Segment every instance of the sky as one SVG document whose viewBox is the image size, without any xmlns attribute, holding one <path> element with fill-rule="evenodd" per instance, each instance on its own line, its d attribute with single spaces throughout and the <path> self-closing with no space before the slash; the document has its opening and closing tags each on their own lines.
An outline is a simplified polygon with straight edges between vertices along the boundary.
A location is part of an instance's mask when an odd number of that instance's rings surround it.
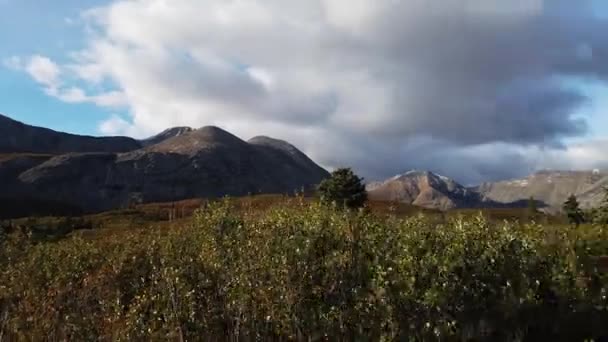
<svg viewBox="0 0 608 342">
<path fill-rule="evenodd" d="M 0 112 L 26 123 L 79 134 L 146 137 L 173 126 L 217 125 L 245 139 L 262 134 L 289 141 L 327 169 L 348 166 L 368 179 L 380 179 L 413 169 L 426 169 L 445 174 L 465 184 L 519 177 L 541 169 L 583 169 L 608 168 L 608 33 L 608 4 L 601 0 L 306 0 L 55 0 L 0 0 Z"/>
</svg>

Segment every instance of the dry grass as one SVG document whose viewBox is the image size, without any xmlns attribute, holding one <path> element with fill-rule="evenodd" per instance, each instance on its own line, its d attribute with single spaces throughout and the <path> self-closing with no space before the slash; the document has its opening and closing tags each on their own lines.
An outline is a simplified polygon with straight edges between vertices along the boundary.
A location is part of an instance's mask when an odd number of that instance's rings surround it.
<svg viewBox="0 0 608 342">
<path fill-rule="evenodd" d="M 140 204 L 128 209 L 115 210 L 101 213 L 74 217 L 83 222 L 82 227 L 74 226 L 69 232 L 76 231 L 76 234 L 89 237 L 134 230 L 147 230 L 155 228 L 171 228 L 188 221 L 198 209 L 203 208 L 219 200 L 193 199 L 173 202 Z M 560 227 L 567 227 L 567 223 L 563 218 L 546 215 L 540 212 L 531 217 L 526 209 L 459 209 L 446 212 L 424 208 L 402 203 L 379 201 L 368 201 L 367 210 L 377 215 L 384 216 L 388 215 L 399 218 L 413 217 L 422 214 L 437 222 L 445 222 L 452 218 L 460 217 L 469 218 L 481 215 L 490 221 L 497 222 L 508 221 L 522 224 L 532 222 L 556 225 Z M 234 198 L 229 199 L 235 211 L 240 212 L 255 213 L 258 217 L 262 217 L 272 210 L 278 207 L 287 207 L 296 208 L 304 204 L 318 203 L 318 199 L 314 197 L 297 197 L 281 195 L 257 195 Z M 65 232 L 65 219 L 61 217 L 42 216 L 16 219 L 10 220 L 15 225 L 25 225 L 44 232 Z M 22 208 L 33 203 L 38 206 L 45 209 L 44 213 L 56 212 L 64 215 L 78 213 L 56 203 L 8 201 L 2 207 L 12 213 L 15 213 L 11 206 Z"/>
<path fill-rule="evenodd" d="M 8 161 L 9 160 L 20 157 L 38 158 L 43 159 L 48 159 L 54 156 L 55 155 L 50 154 L 30 153 L 0 153 L 0 162 Z"/>
</svg>

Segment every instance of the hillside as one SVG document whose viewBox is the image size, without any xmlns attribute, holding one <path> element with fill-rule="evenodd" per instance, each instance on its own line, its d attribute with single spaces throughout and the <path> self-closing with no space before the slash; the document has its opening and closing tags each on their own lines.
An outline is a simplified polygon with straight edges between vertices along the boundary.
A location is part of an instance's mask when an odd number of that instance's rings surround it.
<svg viewBox="0 0 608 342">
<path fill-rule="evenodd" d="M 368 185 L 369 199 L 391 201 L 411 204 L 427 208 L 446 210 L 455 208 L 472 207 L 477 207 L 479 202 L 476 194 L 450 178 L 433 173 L 434 172 L 413 170 L 389 179 L 383 182 L 372 183 Z"/>
<path fill-rule="evenodd" d="M 110 153 L 127 152 L 141 148 L 141 144 L 137 140 L 126 137 L 97 137 L 77 135 L 55 131 L 50 129 L 39 127 L 31 126 L 9 118 L 0 114 L 0 153 L 35 153 L 58 154 L 76 152 L 76 153 L 89 152 L 106 152 Z"/>
<path fill-rule="evenodd" d="M 577 196 L 583 208 L 590 208 L 599 205 L 604 196 L 604 188 L 608 186 L 608 173 L 596 171 L 540 171 L 525 178 L 493 182 L 487 182 L 475 187 L 465 187 L 450 178 L 427 171 L 411 171 L 380 182 L 373 182 L 367 185 L 370 196 L 374 200 L 393 201 L 417 205 L 428 208 L 444 210 L 459 208 L 519 208 L 526 207 L 531 198 L 535 199 L 538 208 L 551 212 L 555 212 L 560 210 L 567 197 L 573 194 Z"/>
<path fill-rule="evenodd" d="M 195 129 L 188 127 L 174 127 L 165 130 L 162 132 L 146 139 L 140 140 L 140 143 L 144 146 L 149 146 L 157 144 L 162 142 L 168 139 L 175 137 L 192 132 Z"/>
<path fill-rule="evenodd" d="M 329 174 L 289 143 L 271 139 L 262 141 L 257 139 L 249 143 L 217 127 L 204 127 L 171 137 L 159 143 L 126 153 L 71 153 L 29 160 L 17 157 L 0 164 L 0 174 L 4 174 L 10 189 L 0 197 L 5 198 L 26 198 L 38 201 L 53 201 L 80 208 L 85 212 L 107 210 L 141 203 L 173 201 L 194 198 L 215 198 L 228 195 L 235 196 L 264 193 L 288 193 L 311 188 Z"/>
<path fill-rule="evenodd" d="M 545 170 L 533 174 L 525 178 L 483 184 L 473 190 L 479 193 L 484 202 L 490 201 L 504 203 L 519 201 L 524 201 L 532 197 L 551 209 L 556 209 L 560 208 L 569 195 L 575 194 L 578 198 L 583 208 L 588 208 L 598 205 L 603 197 L 603 188 L 608 185 L 608 174 L 598 171 L 553 171 Z"/>
</svg>

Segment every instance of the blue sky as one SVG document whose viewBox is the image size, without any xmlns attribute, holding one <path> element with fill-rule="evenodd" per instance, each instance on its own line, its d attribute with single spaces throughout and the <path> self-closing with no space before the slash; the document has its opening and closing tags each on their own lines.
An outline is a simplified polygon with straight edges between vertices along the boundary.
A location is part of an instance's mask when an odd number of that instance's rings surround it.
<svg viewBox="0 0 608 342">
<path fill-rule="evenodd" d="M 608 87 L 596 84 L 591 84 L 584 86 L 592 100 L 592 103 L 587 107 L 580 110 L 585 116 L 589 118 L 590 134 L 594 136 L 601 137 L 608 136 Z"/>
<path fill-rule="evenodd" d="M 0 0 L 0 112 L 26 123 L 79 134 L 146 137 L 172 126 L 218 125 L 245 139 L 261 134 L 289 140 L 325 167 L 352 166 L 368 179 L 378 179 L 410 168 L 429 169 L 453 176 L 466 183 L 521 175 L 534 169 L 608 167 L 608 90 L 608 0 L 454 0 L 428 1 L 330 0 L 236 1 L 214 0 Z M 566 89 L 557 88 L 556 80 L 569 79 Z M 584 131 L 574 118 L 583 118 L 590 130 Z M 94 8 L 96 15 L 81 15 Z M 583 94 L 591 101 L 580 101 Z"/>
<path fill-rule="evenodd" d="M 94 0 L 59 0 L 50 2 L 35 0 L 0 0 L 0 61 L 15 56 L 25 56 L 38 54 L 48 56 L 58 62 L 66 61 L 67 52 L 82 49 L 86 43 L 83 25 L 79 22 L 80 12 L 107 2 Z M 100 108 L 92 104 L 69 104 L 47 95 L 40 89 L 39 85 L 26 74 L 0 66 L 0 112 L 27 123 L 75 133 L 99 135 L 98 123 L 108 117 L 108 110 Z"/>
</svg>

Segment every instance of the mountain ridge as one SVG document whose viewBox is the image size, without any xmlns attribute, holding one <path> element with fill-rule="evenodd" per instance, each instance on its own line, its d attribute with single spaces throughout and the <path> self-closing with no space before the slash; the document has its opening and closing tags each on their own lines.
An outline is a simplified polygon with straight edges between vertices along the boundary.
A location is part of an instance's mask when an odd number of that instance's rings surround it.
<svg viewBox="0 0 608 342">
<path fill-rule="evenodd" d="M 26 198 L 37 201 L 52 201 L 64 203 L 70 207 L 78 207 L 84 212 L 95 212 L 124 207 L 134 203 L 164 202 L 195 198 L 211 198 L 268 193 L 290 193 L 304 189 L 310 189 L 330 174 L 291 144 L 273 138 L 257 139 L 249 143 L 222 129 L 214 126 L 206 126 L 195 130 L 187 128 L 169 129 L 155 136 L 157 143 L 128 150 L 109 151 L 102 149 L 90 151 L 71 151 L 67 153 L 52 153 L 34 157 L 15 151 L 0 160 L 0 175 L 4 184 L 4 191 L 0 195 L 1 200 Z"/>
<path fill-rule="evenodd" d="M 430 171 L 418 170 L 411 170 L 405 173 L 397 175 L 382 182 L 376 182 L 371 184 L 368 189 L 370 199 L 381 200 L 394 201 L 416 205 L 428 208 L 445 210 L 462 207 L 476 206 L 478 201 L 477 195 L 472 192 L 457 182 L 445 176 L 434 173 Z"/>
<path fill-rule="evenodd" d="M 190 127 L 184 126 L 175 127 L 169 128 L 155 135 L 145 139 L 139 140 L 144 148 L 148 146 L 157 144 L 162 142 L 168 139 L 178 136 L 192 132 L 194 129 Z"/>
<path fill-rule="evenodd" d="M 310 189 L 329 174 L 290 142 L 264 136 L 257 136 L 246 141 L 216 126 L 206 126 L 196 129 L 189 127 L 172 127 L 146 139 L 138 140 L 126 137 L 96 137 L 59 132 L 50 129 L 28 125 L 0 114 L 0 176 L 4 190 L 0 197 L 33 197 L 42 200 L 64 200 L 87 210 L 101 210 L 119 207 L 131 202 L 170 201 L 198 197 L 238 196 L 253 193 L 283 193 L 306 188 Z M 604 170 L 538 170 L 526 177 L 483 183 L 476 186 L 464 186 L 451 178 L 426 170 L 411 170 L 382 181 L 367 183 L 370 199 L 402 202 L 434 209 L 497 207 L 523 207 L 534 197 L 539 207 L 551 211 L 558 211 L 568 195 L 575 194 L 584 209 L 597 206 L 604 197 L 604 189 L 608 184 L 608 172 Z"/>
<path fill-rule="evenodd" d="M 537 206 L 547 211 L 554 212 L 561 210 L 562 205 L 569 195 L 577 196 L 582 208 L 590 208 L 599 205 L 604 196 L 604 188 L 608 186 L 608 173 L 598 169 L 585 171 L 565 170 L 541 170 L 523 178 L 517 178 L 494 182 L 484 182 L 477 186 L 465 187 L 452 179 L 429 171 L 412 170 L 395 176 L 379 182 L 371 182 L 367 186 L 371 198 L 378 200 L 397 201 L 412 204 L 417 204 L 428 208 L 445 210 L 454 208 L 501 207 L 521 207 L 527 205 L 531 197 L 537 202 Z"/>
<path fill-rule="evenodd" d="M 603 188 L 608 185 L 608 173 L 600 170 L 540 170 L 526 177 L 481 184 L 475 189 L 484 199 L 501 202 L 533 198 L 544 203 L 548 207 L 554 211 L 559 209 L 570 194 L 577 196 L 583 208 L 590 208 L 598 205 L 603 195 Z"/>
<path fill-rule="evenodd" d="M 0 114 L 0 153 L 42 153 L 57 154 L 75 152 L 112 152 L 116 153 L 132 151 L 141 148 L 141 144 L 133 138 L 117 136 L 103 137 L 98 137 L 65 133 L 42 127 L 28 125 L 4 115 Z"/>
</svg>

